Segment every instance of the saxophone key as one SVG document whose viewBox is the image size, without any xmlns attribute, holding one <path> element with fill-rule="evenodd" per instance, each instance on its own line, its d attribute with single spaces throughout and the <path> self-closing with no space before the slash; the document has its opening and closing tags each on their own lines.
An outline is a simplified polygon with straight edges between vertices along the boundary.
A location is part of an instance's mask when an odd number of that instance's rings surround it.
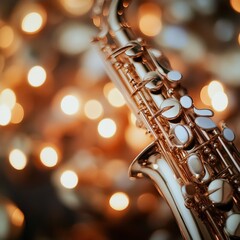
<svg viewBox="0 0 240 240">
<path fill-rule="evenodd" d="M 163 85 L 162 79 L 161 78 L 158 73 L 154 71 L 150 71 L 149 73 L 148 71 L 144 77 L 143 81 L 146 82 L 146 85 L 145 85 L 147 89 L 149 89 L 151 93 L 155 93 L 159 91 Z"/>
<path fill-rule="evenodd" d="M 171 129 L 172 142 L 178 147 L 183 148 L 188 146 L 191 142 L 193 138 L 192 132 L 191 131 L 187 125 L 184 125 L 178 124 Z"/>
<path fill-rule="evenodd" d="M 238 213 L 234 213 L 229 216 L 228 217 L 225 224 L 225 230 L 229 236 L 230 237 L 238 239 L 240 238 L 240 214 Z"/>
<path fill-rule="evenodd" d="M 193 208 L 195 204 L 194 196 L 196 195 L 196 189 L 194 185 L 190 182 L 182 186 L 181 190 L 185 201 L 185 206 L 190 209 L 191 208 Z"/>
<path fill-rule="evenodd" d="M 187 95 L 185 95 L 181 97 L 180 100 L 180 104 L 181 104 L 183 108 L 188 109 L 192 107 L 193 105 L 193 101 L 191 97 Z"/>
<path fill-rule="evenodd" d="M 153 57 L 156 62 L 158 69 L 163 75 L 171 70 L 171 66 L 169 61 L 167 57 L 160 51 L 158 49 L 154 49 L 153 48 L 149 49 L 149 54 Z"/>
<path fill-rule="evenodd" d="M 231 209 L 232 205 L 233 191 L 232 187 L 227 181 L 227 180 L 220 178 L 221 179 L 216 179 L 211 182 L 208 187 L 208 196 L 211 201 L 215 206 L 220 208 L 222 210 L 229 211 Z"/>
<path fill-rule="evenodd" d="M 205 175 L 205 169 L 200 158 L 198 154 L 192 154 L 188 157 L 187 162 L 187 164 L 188 168 L 195 180 L 199 180 L 203 178 Z"/>
<path fill-rule="evenodd" d="M 178 100 L 177 100 L 173 98 L 168 98 L 163 101 L 160 107 L 161 112 L 161 116 L 168 120 L 172 120 L 177 118 L 181 114 L 182 110 L 181 106 Z"/>
<path fill-rule="evenodd" d="M 212 110 L 208 109 L 199 109 L 195 107 L 194 106 L 194 110 L 193 108 L 195 114 L 199 116 L 206 117 L 212 117 L 214 115 Z"/>
<path fill-rule="evenodd" d="M 197 117 L 195 120 L 196 125 L 197 125 L 202 129 L 208 131 L 215 129 L 217 127 L 216 125 L 210 118 L 206 117 Z"/>
<path fill-rule="evenodd" d="M 233 131 L 229 128 L 224 128 L 222 132 L 222 134 L 225 140 L 226 140 L 230 142 L 234 141 L 235 137 L 235 135 Z"/>
<path fill-rule="evenodd" d="M 167 79 L 171 82 L 175 83 L 179 82 L 182 78 L 182 77 L 181 73 L 175 70 L 171 70 L 173 71 L 169 71 L 167 74 Z"/>
<path fill-rule="evenodd" d="M 192 198 L 194 197 L 196 193 L 196 189 L 193 183 L 189 182 L 189 183 L 184 184 L 181 189 L 183 195 L 185 199 L 188 198 Z"/>
<path fill-rule="evenodd" d="M 125 53 L 128 57 L 133 58 L 137 58 L 142 56 L 144 49 L 142 45 L 137 42 L 131 42 L 130 45 L 130 49 L 126 50 Z"/>
</svg>

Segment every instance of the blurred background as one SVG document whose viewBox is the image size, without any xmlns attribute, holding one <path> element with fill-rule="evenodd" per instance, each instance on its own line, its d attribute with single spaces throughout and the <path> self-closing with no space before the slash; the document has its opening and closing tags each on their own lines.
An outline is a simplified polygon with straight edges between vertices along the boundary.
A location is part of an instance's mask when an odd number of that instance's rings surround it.
<svg viewBox="0 0 240 240">
<path fill-rule="evenodd" d="M 48 240 L 52 239 L 111 240 L 125 239 L 156 240 L 181 239 L 177 226 L 169 208 L 159 195 L 150 181 L 146 179 L 131 181 L 128 177 L 128 167 L 133 159 L 151 140 L 144 130 L 135 127 L 135 120 L 126 105 L 124 100 L 106 75 L 103 66 L 91 41 L 98 31 L 92 20 L 93 0 L 0 0 L 0 239 Z M 140 0 L 133 2 L 128 11 L 128 20 L 134 31 L 154 47 L 162 49 L 169 58 L 173 68 L 180 71 L 184 76 L 183 85 L 187 87 L 197 106 L 210 108 L 215 111 L 215 121 L 219 122 L 225 119 L 230 127 L 240 136 L 240 113 L 239 109 L 240 97 L 239 93 L 240 85 L 240 0 Z M 240 138 L 237 136 L 235 143 L 240 147 Z"/>
</svg>

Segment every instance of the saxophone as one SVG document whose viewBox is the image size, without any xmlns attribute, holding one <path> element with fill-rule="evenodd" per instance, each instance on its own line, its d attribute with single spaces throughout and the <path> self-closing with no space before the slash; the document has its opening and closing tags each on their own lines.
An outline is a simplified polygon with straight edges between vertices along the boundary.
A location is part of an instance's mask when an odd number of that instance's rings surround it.
<svg viewBox="0 0 240 240">
<path fill-rule="evenodd" d="M 153 142 L 135 158 L 129 169 L 130 177 L 139 178 L 144 176 L 151 179 L 162 196 L 167 202 L 173 213 L 184 239 L 204 240 L 209 239 L 240 239 L 240 155 L 233 143 L 235 136 L 232 130 L 225 123 L 219 128 L 211 118 L 214 113 L 208 109 L 199 109 L 195 107 L 192 99 L 181 85 L 182 74 L 175 70 L 172 70 L 168 60 L 161 52 L 148 47 L 144 40 L 136 37 L 125 19 L 125 11 L 130 1 L 116 0 L 97 0 L 94 9 L 94 21 L 99 21 L 100 32 L 93 41 L 103 58 L 109 76 L 125 98 L 128 105 L 137 118 L 137 124 L 153 136 Z"/>
</svg>

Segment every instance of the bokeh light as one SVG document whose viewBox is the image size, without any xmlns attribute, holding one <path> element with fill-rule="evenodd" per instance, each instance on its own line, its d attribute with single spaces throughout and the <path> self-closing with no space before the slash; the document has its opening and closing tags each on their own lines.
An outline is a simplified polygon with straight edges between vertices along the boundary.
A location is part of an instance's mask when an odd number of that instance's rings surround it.
<svg viewBox="0 0 240 240">
<path fill-rule="evenodd" d="M 17 103 L 16 103 L 13 108 L 12 110 L 11 117 L 11 123 L 16 124 L 20 123 L 20 121 L 21 123 L 24 117 L 24 110 L 21 104 Z"/>
<path fill-rule="evenodd" d="M 111 138 L 116 132 L 117 128 L 116 124 L 113 120 L 109 118 L 104 118 L 106 119 L 103 119 L 99 122 L 98 127 L 98 132 L 102 137 L 107 138 Z"/>
<path fill-rule="evenodd" d="M 150 139 L 150 135 L 146 135 L 146 130 L 139 128 L 133 125 L 129 126 L 128 126 L 125 132 L 125 137 L 126 141 L 130 147 L 138 151 L 140 151 L 149 144 L 152 140 Z"/>
<path fill-rule="evenodd" d="M 211 99 L 215 94 L 219 92 L 223 92 L 224 90 L 222 85 L 219 81 L 213 80 L 213 82 L 212 80 L 208 86 L 208 94 Z"/>
<path fill-rule="evenodd" d="M 131 112 L 130 111 L 129 118 L 129 122 L 134 126 L 136 126 L 136 123 L 137 119 L 135 115 Z"/>
<path fill-rule="evenodd" d="M 28 82 L 31 86 L 35 87 L 39 87 L 44 84 L 44 83 L 46 80 L 47 75 L 45 69 L 41 66 L 35 66 L 31 68 L 28 73 Z"/>
<path fill-rule="evenodd" d="M 103 115 L 103 109 L 102 104 L 97 100 L 93 99 L 91 100 L 90 100 L 85 103 L 84 110 L 85 115 L 90 119 L 96 119 Z"/>
<path fill-rule="evenodd" d="M 61 108 L 64 113 L 68 115 L 74 115 L 78 113 L 80 109 L 80 100 L 77 96 L 73 95 L 67 95 L 63 97 L 61 101 Z"/>
<path fill-rule="evenodd" d="M 216 111 L 220 112 L 225 110 L 227 108 L 228 104 L 228 97 L 224 91 L 224 87 L 223 86 L 219 81 L 215 80 L 213 80 L 207 85 L 203 87 L 200 93 L 200 97 L 202 102 L 207 105 L 212 106 L 212 108 Z"/>
<path fill-rule="evenodd" d="M 76 187 L 78 183 L 78 177 L 76 173 L 74 171 L 70 170 L 67 170 L 63 172 L 60 177 L 60 181 L 63 187 L 64 187 L 68 189 L 72 189 Z"/>
<path fill-rule="evenodd" d="M 125 101 L 122 95 L 118 89 L 114 87 L 115 88 L 110 89 L 107 95 L 108 100 L 111 105 L 115 107 L 120 107 L 124 106 L 125 102 Z"/>
<path fill-rule="evenodd" d="M 91 28 L 88 26 L 81 24 L 77 22 L 70 22 L 72 23 L 67 23 L 61 26 L 58 30 L 56 34 L 56 45 L 60 51 L 66 54 L 71 55 L 76 55 L 83 52 L 83 51 L 88 49 L 90 45 L 93 36 L 93 32 Z"/>
<path fill-rule="evenodd" d="M 5 89 L 1 92 L 0 97 L 0 104 L 4 104 L 10 108 L 11 109 L 13 109 L 14 105 L 15 107 L 16 101 L 16 96 L 14 91 L 8 88 L 6 89 Z"/>
<path fill-rule="evenodd" d="M 9 124 L 11 120 L 11 110 L 8 106 L 4 104 L 0 104 L 0 124 L 1 126 L 5 126 Z"/>
<path fill-rule="evenodd" d="M 76 16 L 80 16 L 83 15 L 88 12 L 91 8 L 93 4 L 93 0 L 59 0 L 60 3 L 65 10 L 72 15 Z"/>
<path fill-rule="evenodd" d="M 188 44 L 189 46 L 190 37 L 188 32 L 184 28 L 180 26 L 170 25 L 165 25 L 162 30 L 160 35 L 156 37 L 155 41 L 163 46 L 173 49 L 182 50 L 184 49 L 184 51 L 187 50 Z"/>
<path fill-rule="evenodd" d="M 201 89 L 200 93 L 200 97 L 202 102 L 206 105 L 210 106 L 211 104 L 211 98 L 209 97 L 208 90 L 208 85 L 206 85 Z"/>
<path fill-rule="evenodd" d="M 193 15 L 193 10 L 189 4 L 186 1 L 180 0 L 176 1 L 171 2 L 166 10 L 167 16 L 168 14 L 168 19 L 173 22 L 181 23 L 184 22 L 191 20 L 194 14 Z"/>
<path fill-rule="evenodd" d="M 221 41 L 225 42 L 229 41 L 233 38 L 235 30 L 234 28 L 234 24 L 230 21 L 226 19 L 221 19 L 217 21 L 214 27 L 214 32 L 217 38 Z"/>
<path fill-rule="evenodd" d="M 25 217 L 23 213 L 12 201 L 5 197 L 1 196 L 0 201 L 0 223 L 1 221 L 0 228 L 0 239 L 16 239 L 19 237 L 19 233 L 21 233 L 24 227 Z"/>
<path fill-rule="evenodd" d="M 212 106 L 216 111 L 221 112 L 225 110 L 227 108 L 228 104 L 228 98 L 226 94 L 227 93 L 221 92 L 216 92 L 218 93 L 214 94 L 211 100 Z"/>
<path fill-rule="evenodd" d="M 154 210 L 155 209 L 156 209 L 158 203 L 158 199 L 154 194 L 150 193 L 145 193 L 141 195 L 140 195 L 137 200 L 137 205 L 140 211 L 145 212 L 150 212 Z"/>
<path fill-rule="evenodd" d="M 235 10 L 235 11 L 240 13 L 240 1 L 238 0 L 230 0 L 231 7 Z"/>
<path fill-rule="evenodd" d="M 9 161 L 12 167 L 17 170 L 22 170 L 26 167 L 27 163 L 27 158 L 24 152 L 19 149 L 14 149 L 10 152 L 9 157 Z"/>
<path fill-rule="evenodd" d="M 139 27 L 142 32 L 143 33 L 148 36 L 151 37 L 156 36 L 160 31 L 162 27 L 161 16 L 161 12 L 158 6 L 158 5 L 151 3 L 145 3 L 141 5 L 139 9 Z"/>
<path fill-rule="evenodd" d="M 11 223 L 15 226 L 18 227 L 22 227 L 24 223 L 24 219 L 25 219 L 24 215 L 21 210 L 14 205 L 10 203 L 8 204 L 7 205 L 7 209 Z"/>
<path fill-rule="evenodd" d="M 123 192 L 117 192 L 113 194 L 110 198 L 109 203 L 111 208 L 117 211 L 122 211 L 128 207 L 129 203 L 129 198 L 127 194 Z"/>
<path fill-rule="evenodd" d="M 35 5 L 37 11 L 27 12 L 23 18 L 21 23 L 21 27 L 23 31 L 29 34 L 33 34 L 38 32 L 41 30 L 45 23 L 46 19 L 46 14 L 44 10 L 44 9 L 39 6 Z"/>
<path fill-rule="evenodd" d="M 45 147 L 41 150 L 40 155 L 40 159 L 43 165 L 45 165 L 47 167 L 53 167 L 57 165 L 59 158 L 58 154 L 56 149 L 50 146 L 46 146 L 48 147 Z"/>
<path fill-rule="evenodd" d="M 4 25 L 0 26 L 0 37 L 1 35 L 0 42 L 0 48 L 6 48 L 11 47 L 9 46 L 13 43 L 14 37 L 14 32 L 11 26 L 7 25 Z"/>
<path fill-rule="evenodd" d="M 111 90 L 115 87 L 113 83 L 111 82 L 109 82 L 105 84 L 103 88 L 103 93 L 106 98 L 108 98 L 108 95 Z"/>
</svg>

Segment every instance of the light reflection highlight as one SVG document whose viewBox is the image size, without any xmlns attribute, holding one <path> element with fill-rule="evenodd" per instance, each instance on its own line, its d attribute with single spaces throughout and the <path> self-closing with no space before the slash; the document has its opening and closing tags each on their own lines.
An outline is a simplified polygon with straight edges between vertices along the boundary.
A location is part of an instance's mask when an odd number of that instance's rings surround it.
<svg viewBox="0 0 240 240">
<path fill-rule="evenodd" d="M 17 227 L 22 227 L 24 223 L 24 215 L 20 209 L 15 206 L 11 204 L 9 204 L 8 203 L 7 208 L 9 214 L 10 220 L 13 225 Z"/>
<path fill-rule="evenodd" d="M 212 80 L 208 86 L 208 94 L 211 99 L 212 97 L 213 96 L 217 93 L 219 92 L 223 92 L 224 90 L 222 85 L 219 81 L 213 80 L 213 82 Z"/>
<path fill-rule="evenodd" d="M 211 104 L 211 98 L 209 97 L 208 90 L 208 85 L 205 85 L 201 90 L 200 94 L 200 98 L 202 102 L 206 105 L 210 106 Z"/>
<path fill-rule="evenodd" d="M 230 0 L 231 7 L 235 10 L 235 11 L 240 13 L 240 1 L 238 0 Z"/>
<path fill-rule="evenodd" d="M 221 92 L 216 92 L 218 93 L 214 94 L 211 100 L 212 106 L 216 111 L 221 112 L 225 110 L 227 108 L 228 104 L 228 98 L 226 94 L 227 93 Z"/>
<path fill-rule="evenodd" d="M 83 15 L 88 12 L 91 8 L 93 4 L 93 0 L 59 0 L 60 3 L 65 10 L 72 15 L 76 16 L 80 16 Z"/>
<path fill-rule="evenodd" d="M 215 80 L 213 80 L 207 85 L 202 88 L 200 95 L 201 101 L 205 104 L 211 106 L 216 111 L 221 112 L 225 110 L 227 108 L 228 104 L 228 97 L 224 91 L 224 87 L 223 86 L 219 81 Z"/>
<path fill-rule="evenodd" d="M 61 101 L 61 108 L 64 113 L 68 115 L 73 115 L 77 114 L 80 109 L 80 101 L 78 97 L 73 95 L 67 95 L 63 97 Z"/>
<path fill-rule="evenodd" d="M 153 141 L 150 138 L 150 136 L 146 135 L 146 131 L 144 129 L 136 127 L 136 126 L 131 125 L 129 126 L 128 126 L 125 132 L 125 137 L 126 141 L 130 147 L 138 151 L 142 150 L 142 149 L 150 143 L 150 141 Z"/>
<path fill-rule="evenodd" d="M 21 104 L 17 103 L 16 103 L 13 108 L 12 110 L 11 123 L 16 124 L 20 123 L 20 121 L 21 123 L 24 117 L 24 110 Z"/>
<path fill-rule="evenodd" d="M 0 102 L 1 104 L 5 104 L 7 106 L 11 109 L 13 109 L 14 105 L 15 107 L 16 101 L 16 96 L 13 90 L 12 90 L 8 88 L 6 89 L 5 89 L 1 92 L 0 97 Z"/>
<path fill-rule="evenodd" d="M 122 192 L 117 192 L 115 193 L 110 197 L 109 204 L 111 208 L 117 211 L 122 211 L 128 207 L 129 203 L 129 198 L 127 194 Z"/>
<path fill-rule="evenodd" d="M 13 29 L 9 26 L 8 25 L 4 25 L 0 27 L 0 34 L 1 38 L 0 39 L 0 48 L 6 48 L 10 47 L 11 43 L 12 44 L 14 40 L 14 33 Z"/>
<path fill-rule="evenodd" d="M 105 138 L 110 138 L 114 136 L 116 132 L 117 128 L 116 124 L 113 120 L 109 118 L 104 118 L 106 119 L 103 119 L 99 122 L 98 127 L 98 132 L 100 135 L 101 136 Z"/>
<path fill-rule="evenodd" d="M 0 107 L 0 124 L 1 126 L 5 126 L 9 124 L 11 120 L 11 110 L 7 105 L 3 104 L 1 104 Z"/>
<path fill-rule="evenodd" d="M 26 14 L 23 19 L 22 22 L 21 27 L 24 32 L 29 33 L 33 33 L 38 32 L 41 28 L 43 24 L 43 19 L 41 14 L 37 12 L 31 12 L 27 14 Z"/>
<path fill-rule="evenodd" d="M 158 5 L 151 3 L 144 3 L 146 4 L 142 4 L 139 9 L 139 27 L 142 33 L 150 37 L 156 36 L 161 30 L 162 26 L 161 17 L 161 12 L 158 6 Z"/>
<path fill-rule="evenodd" d="M 121 107 L 125 105 L 125 101 L 122 95 L 118 89 L 114 87 L 115 88 L 110 89 L 107 95 L 107 98 L 110 104 L 115 107 Z"/>
<path fill-rule="evenodd" d="M 27 158 L 24 152 L 19 149 L 14 149 L 10 152 L 9 157 L 9 161 L 12 167 L 17 170 L 22 170 L 26 167 L 27 163 Z"/>
<path fill-rule="evenodd" d="M 94 99 L 90 100 L 85 103 L 84 110 L 85 115 L 90 119 L 96 119 L 100 117 L 103 113 L 103 108 L 100 102 Z"/>
<path fill-rule="evenodd" d="M 52 147 L 48 146 L 49 147 L 45 147 L 41 150 L 40 155 L 40 159 L 43 165 L 45 165 L 47 167 L 53 167 L 57 165 L 59 159 L 58 155 L 57 150 Z"/>
<path fill-rule="evenodd" d="M 45 69 L 41 66 L 35 66 L 31 68 L 28 73 L 28 82 L 31 86 L 35 87 L 39 87 L 44 84 L 44 83 L 46 80 L 47 75 Z"/>
<path fill-rule="evenodd" d="M 57 39 L 56 44 L 57 46 L 60 51 L 66 54 L 73 55 L 79 54 L 88 49 L 92 40 L 92 38 L 94 34 L 92 29 L 87 25 L 85 25 L 73 22 L 67 22 L 69 23 L 62 24 L 58 30 L 57 29 L 56 38 Z"/>
<path fill-rule="evenodd" d="M 74 171 L 70 170 L 67 170 L 63 172 L 60 177 L 60 181 L 63 187 L 64 187 L 68 189 L 72 189 L 76 187 L 78 183 L 78 177 L 76 173 Z"/>
</svg>

